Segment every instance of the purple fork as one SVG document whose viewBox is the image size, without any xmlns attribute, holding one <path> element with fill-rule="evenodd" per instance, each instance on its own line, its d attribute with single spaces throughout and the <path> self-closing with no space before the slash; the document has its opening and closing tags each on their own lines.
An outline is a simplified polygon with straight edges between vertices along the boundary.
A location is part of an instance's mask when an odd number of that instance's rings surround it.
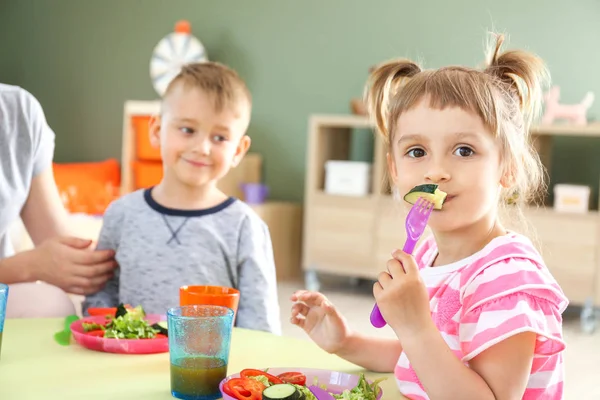
<svg viewBox="0 0 600 400">
<path fill-rule="evenodd" d="M 419 198 L 410 210 L 407 216 L 405 224 L 407 239 L 403 248 L 404 253 L 412 254 L 416 244 L 425 230 L 430 215 L 433 209 L 434 204 L 422 198 Z M 370 315 L 370 320 L 372 325 L 377 328 L 381 328 L 385 326 L 386 322 L 379 309 L 378 305 L 376 303 Z"/>
</svg>

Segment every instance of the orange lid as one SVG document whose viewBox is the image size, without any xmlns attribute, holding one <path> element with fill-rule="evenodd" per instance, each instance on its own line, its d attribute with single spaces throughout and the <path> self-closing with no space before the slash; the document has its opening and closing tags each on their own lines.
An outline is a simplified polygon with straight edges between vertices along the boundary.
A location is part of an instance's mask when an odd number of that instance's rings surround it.
<svg viewBox="0 0 600 400">
<path fill-rule="evenodd" d="M 191 32 L 191 26 L 188 20 L 179 20 L 175 25 L 175 32 L 177 33 L 190 34 Z"/>
</svg>

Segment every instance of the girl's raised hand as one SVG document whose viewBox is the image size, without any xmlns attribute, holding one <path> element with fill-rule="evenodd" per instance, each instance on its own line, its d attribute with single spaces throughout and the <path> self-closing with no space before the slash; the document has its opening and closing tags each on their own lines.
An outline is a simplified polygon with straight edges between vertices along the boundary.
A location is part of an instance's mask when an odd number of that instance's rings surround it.
<svg viewBox="0 0 600 400">
<path fill-rule="evenodd" d="M 292 294 L 291 299 L 294 303 L 291 312 L 291 323 L 302 328 L 317 345 L 329 353 L 335 353 L 342 349 L 345 341 L 349 336 L 349 329 L 346 320 L 328 300 L 324 295 L 318 292 L 313 292 L 302 290 Z"/>
</svg>

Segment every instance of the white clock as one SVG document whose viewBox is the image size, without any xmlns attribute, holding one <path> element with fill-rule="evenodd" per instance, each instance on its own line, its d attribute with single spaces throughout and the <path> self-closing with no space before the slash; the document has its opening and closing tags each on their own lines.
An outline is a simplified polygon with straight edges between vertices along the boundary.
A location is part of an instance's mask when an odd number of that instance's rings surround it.
<svg viewBox="0 0 600 400">
<path fill-rule="evenodd" d="M 191 27 L 188 21 L 183 20 L 176 23 L 174 31 L 162 39 L 154 48 L 150 62 L 150 75 L 153 86 L 157 93 L 162 97 L 170 81 L 179 73 L 183 65 L 194 62 L 204 62 L 208 60 L 205 48 L 199 40 L 191 34 Z"/>
</svg>

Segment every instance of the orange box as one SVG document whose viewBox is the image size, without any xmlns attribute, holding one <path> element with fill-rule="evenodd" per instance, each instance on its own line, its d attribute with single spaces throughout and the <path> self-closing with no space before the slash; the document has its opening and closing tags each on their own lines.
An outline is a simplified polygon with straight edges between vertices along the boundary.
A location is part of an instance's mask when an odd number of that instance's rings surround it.
<svg viewBox="0 0 600 400">
<path fill-rule="evenodd" d="M 53 163 L 53 172 L 57 187 L 64 205 L 71 213 L 85 213 L 94 215 L 103 214 L 107 206 L 118 197 L 121 178 L 120 166 L 116 159 L 108 159 L 104 161 L 95 162 Z"/>
<path fill-rule="evenodd" d="M 162 162 L 154 161 L 133 161 L 133 169 L 134 189 L 146 188 L 157 185 L 161 180 L 163 175 L 163 171 Z"/>
<path fill-rule="evenodd" d="M 184 286 L 180 287 L 180 306 L 193 305 L 214 305 L 227 307 L 233 310 L 234 314 L 234 320 L 237 313 L 240 295 L 240 292 L 236 289 L 228 287 L 204 285 L 195 285 L 191 286 Z"/>
<path fill-rule="evenodd" d="M 149 135 L 150 122 L 152 117 L 148 115 L 149 116 L 132 116 L 132 123 L 135 134 L 136 152 L 136 158 L 142 160 L 153 161 L 157 161 L 161 160 L 160 149 L 153 147 L 150 142 Z"/>
</svg>

